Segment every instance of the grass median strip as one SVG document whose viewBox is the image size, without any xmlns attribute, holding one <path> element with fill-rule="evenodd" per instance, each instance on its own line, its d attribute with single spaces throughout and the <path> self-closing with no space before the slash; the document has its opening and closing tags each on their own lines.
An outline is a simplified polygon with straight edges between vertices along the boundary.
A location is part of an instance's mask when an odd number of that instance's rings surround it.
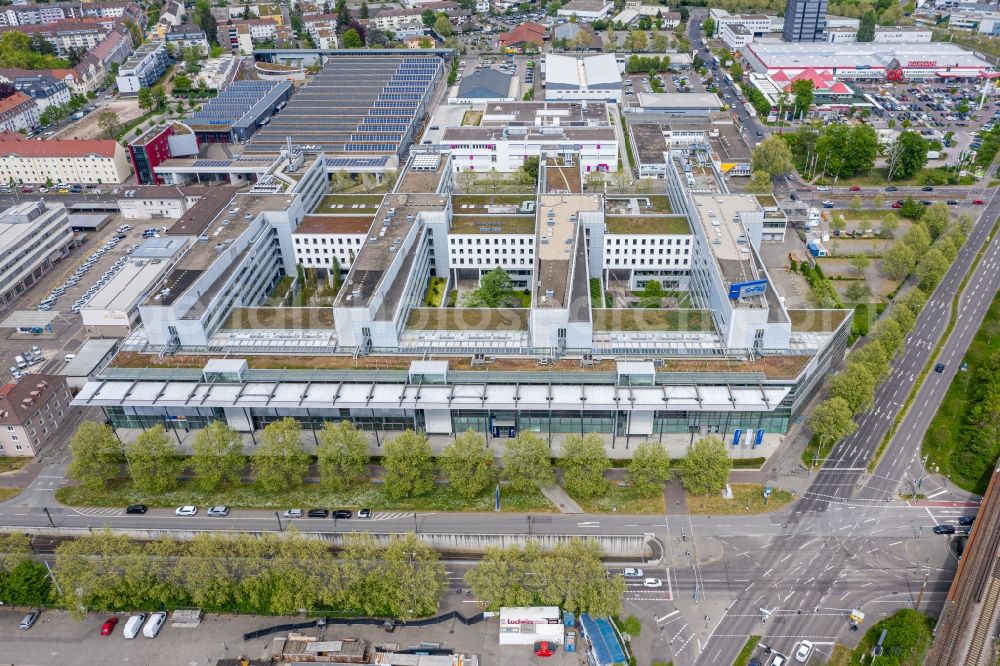
<svg viewBox="0 0 1000 666">
<path fill-rule="evenodd" d="M 215 491 L 202 491 L 193 481 L 185 480 L 174 490 L 157 495 L 151 495 L 137 490 L 130 482 L 119 480 L 98 491 L 89 491 L 80 486 L 71 486 L 58 489 L 55 494 L 58 501 L 69 506 L 99 506 L 122 507 L 137 503 L 145 504 L 151 507 L 170 508 L 189 504 L 201 507 L 225 505 L 235 509 L 282 510 L 289 508 L 370 508 L 377 511 L 460 511 L 485 512 L 494 510 L 494 489 L 469 499 L 460 496 L 447 485 L 438 485 L 426 496 L 397 500 L 388 497 L 383 486 L 376 484 L 362 484 L 340 492 L 325 490 L 317 484 L 309 484 L 275 493 L 267 493 L 252 483 Z M 502 511 L 542 513 L 555 511 L 553 505 L 538 491 L 523 493 L 501 487 L 501 507 Z"/>
<path fill-rule="evenodd" d="M 767 513 L 781 508 L 789 503 L 794 497 L 793 493 L 775 488 L 765 504 L 763 494 L 764 486 L 757 484 L 731 484 L 733 499 L 724 499 L 721 495 L 695 496 L 688 494 L 687 499 L 688 512 L 693 515 L 734 515 Z"/>
</svg>

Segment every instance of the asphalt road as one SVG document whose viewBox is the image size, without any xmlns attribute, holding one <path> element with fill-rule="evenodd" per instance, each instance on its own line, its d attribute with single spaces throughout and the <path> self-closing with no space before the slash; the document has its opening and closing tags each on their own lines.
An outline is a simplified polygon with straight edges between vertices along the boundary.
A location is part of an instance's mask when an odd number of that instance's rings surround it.
<svg viewBox="0 0 1000 666">
<path fill-rule="evenodd" d="M 854 487 L 865 480 L 866 468 L 931 356 L 936 345 L 947 328 L 953 299 L 1000 212 L 1000 202 L 995 189 L 970 191 L 969 198 L 982 198 L 988 202 L 967 241 L 917 319 L 913 329 L 905 339 L 903 351 L 894 364 L 889 379 L 878 388 L 872 408 L 857 419 L 858 430 L 835 446 L 802 499 L 797 503 L 793 521 L 802 516 L 825 511 L 830 504 L 850 497 Z M 894 455 L 882 457 L 885 465 L 866 490 L 867 496 L 886 497 L 894 493 L 901 477 L 891 473 L 901 471 L 918 452 L 922 434 L 947 386 L 946 377 L 931 373 L 927 386 L 940 386 L 934 395 L 924 394 L 916 403 L 918 412 L 924 412 L 918 422 L 916 416 L 895 438 L 905 450 L 893 449 Z M 944 359 L 953 361 L 963 355 L 997 288 L 997 273 L 988 266 L 995 266 L 997 243 L 994 239 L 986 260 L 972 276 L 966 289 L 961 320 L 953 335 L 946 342 Z"/>
</svg>

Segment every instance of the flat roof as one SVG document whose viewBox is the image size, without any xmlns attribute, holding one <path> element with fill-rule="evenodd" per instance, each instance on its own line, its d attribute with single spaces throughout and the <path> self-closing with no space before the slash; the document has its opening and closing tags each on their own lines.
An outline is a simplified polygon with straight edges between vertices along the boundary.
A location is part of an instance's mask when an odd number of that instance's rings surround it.
<svg viewBox="0 0 1000 666">
<path fill-rule="evenodd" d="M 170 266 L 165 262 L 154 263 L 150 260 L 140 260 L 141 265 L 136 266 L 137 260 L 130 260 L 101 289 L 97 291 L 83 309 L 88 311 L 101 310 L 111 310 L 128 312 L 137 306 L 140 299 L 157 281 L 167 270 Z"/>
<path fill-rule="evenodd" d="M 314 215 L 306 215 L 292 235 L 303 234 L 336 235 L 349 234 L 362 235 L 368 232 L 374 220 L 374 215 L 349 216 L 331 215 Z"/>
<path fill-rule="evenodd" d="M 657 123 L 629 123 L 634 140 L 634 144 L 640 164 L 666 164 L 667 159 L 665 155 L 667 148 L 666 142 L 661 125 Z"/>
<path fill-rule="evenodd" d="M 573 56 L 557 54 L 545 54 L 545 77 L 546 85 L 558 89 L 578 89 L 583 90 L 620 88 L 622 80 L 614 53 L 586 56 Z"/>
<path fill-rule="evenodd" d="M 702 109 L 719 111 L 723 108 L 723 104 L 717 95 L 713 93 L 652 93 L 638 92 L 639 103 L 644 108 L 669 110 L 673 109 L 682 110 L 695 110 Z"/>
<path fill-rule="evenodd" d="M 857 42 L 841 43 L 819 42 L 815 43 L 755 42 L 743 47 L 770 69 L 818 67 L 834 67 L 845 68 L 863 66 L 884 70 L 895 58 L 905 68 L 919 66 L 911 63 L 933 63 L 936 68 L 959 67 L 981 69 L 989 68 L 990 64 L 970 51 L 956 44 L 947 42 L 913 43 L 861 43 Z"/>
<path fill-rule="evenodd" d="M 745 236 L 743 225 L 736 222 L 744 212 L 755 211 L 761 209 L 753 194 L 693 194 L 692 198 L 710 248 L 719 266 L 723 279 L 730 283 L 749 281 L 764 278 L 764 274 L 755 263 L 749 241 Z"/>
<path fill-rule="evenodd" d="M 543 124 L 548 125 L 556 124 L 556 119 L 561 127 L 609 126 L 607 104 L 603 102 L 588 102 L 585 106 L 579 102 L 559 101 L 517 101 L 487 103 L 480 126 L 510 126 Z"/>
<path fill-rule="evenodd" d="M 167 230 L 167 235 L 179 235 L 196 236 L 201 234 L 221 211 L 226 207 L 236 194 L 238 188 L 232 187 L 219 187 L 210 189 Z"/>
<path fill-rule="evenodd" d="M 60 370 L 59 374 L 63 376 L 71 376 L 82 377 L 91 375 L 103 359 L 114 350 L 119 341 L 113 338 L 103 339 L 88 339 L 75 353 L 75 357 Z"/>
<path fill-rule="evenodd" d="M 606 216 L 605 221 L 610 234 L 640 235 L 687 235 L 691 233 L 691 228 L 685 215 L 621 215 L 619 216 Z"/>
<path fill-rule="evenodd" d="M 579 214 L 586 211 L 603 211 L 600 195 L 566 194 L 544 194 L 539 197 L 537 213 L 538 217 L 535 253 L 537 266 L 535 306 L 541 308 L 556 308 L 567 307 L 567 288 L 572 260 L 576 251 Z M 553 292 L 551 297 L 546 296 L 549 291 Z"/>
<path fill-rule="evenodd" d="M 370 304 L 373 295 L 393 260 L 398 256 L 395 238 L 405 238 L 409 233 L 419 213 L 426 210 L 444 210 L 447 205 L 447 197 L 438 195 L 405 193 L 387 195 L 372 225 L 373 235 L 366 240 L 353 263 L 346 282 L 335 304 L 341 307 L 365 307 Z M 387 293 L 386 302 L 391 297 Z M 371 238 L 378 239 L 371 243 Z"/>
<path fill-rule="evenodd" d="M 532 215 L 466 215 L 460 214 L 452 216 L 452 223 L 449 233 L 454 234 L 534 234 L 536 217 Z"/>
<path fill-rule="evenodd" d="M 751 149 L 735 126 L 723 124 L 712 126 L 718 130 L 718 137 L 708 136 L 708 142 L 722 162 L 733 161 L 745 162 L 751 160 Z"/>
<path fill-rule="evenodd" d="M 529 141 L 554 143 L 559 140 L 574 141 L 615 141 L 617 136 L 609 124 L 601 127 L 567 127 L 561 125 L 557 127 L 549 126 L 542 127 L 536 126 L 518 127 L 512 132 L 509 127 L 486 126 L 465 126 L 444 128 L 441 142 L 446 144 L 457 141 Z"/>
</svg>

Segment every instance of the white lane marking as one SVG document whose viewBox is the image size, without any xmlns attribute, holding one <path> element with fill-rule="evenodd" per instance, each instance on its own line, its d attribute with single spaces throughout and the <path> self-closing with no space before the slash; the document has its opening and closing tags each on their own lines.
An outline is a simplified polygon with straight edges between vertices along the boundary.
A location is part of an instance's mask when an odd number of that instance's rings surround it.
<svg viewBox="0 0 1000 666">
<path fill-rule="evenodd" d="M 933 514 L 931 512 L 929 508 L 925 507 L 926 511 L 926 512 L 933 522 L 936 527 L 939 524 L 937 520 Z"/>
</svg>

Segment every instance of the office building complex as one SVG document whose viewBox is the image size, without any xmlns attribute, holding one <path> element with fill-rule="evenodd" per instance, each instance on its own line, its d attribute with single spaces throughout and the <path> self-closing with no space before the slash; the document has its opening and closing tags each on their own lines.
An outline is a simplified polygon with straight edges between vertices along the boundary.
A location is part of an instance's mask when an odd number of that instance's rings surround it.
<svg viewBox="0 0 1000 666">
<path fill-rule="evenodd" d="M 827 5 L 826 0 L 787 0 L 782 35 L 785 42 L 820 42 L 825 40 Z"/>
<path fill-rule="evenodd" d="M 199 143 L 234 143 L 245 142 L 259 129 L 267 124 L 274 113 L 283 108 L 292 95 L 293 87 L 289 81 L 255 81 L 245 80 L 234 82 L 223 90 L 218 96 L 208 101 L 186 124 L 194 130 Z"/>
<path fill-rule="evenodd" d="M 74 241 L 66 209 L 62 204 L 54 205 L 41 201 L 27 201 L 0 211 L 0 257 L 4 257 L 0 269 L 0 302 L 9 303 L 31 286 L 52 267 L 55 261 L 67 255 Z"/>
</svg>

